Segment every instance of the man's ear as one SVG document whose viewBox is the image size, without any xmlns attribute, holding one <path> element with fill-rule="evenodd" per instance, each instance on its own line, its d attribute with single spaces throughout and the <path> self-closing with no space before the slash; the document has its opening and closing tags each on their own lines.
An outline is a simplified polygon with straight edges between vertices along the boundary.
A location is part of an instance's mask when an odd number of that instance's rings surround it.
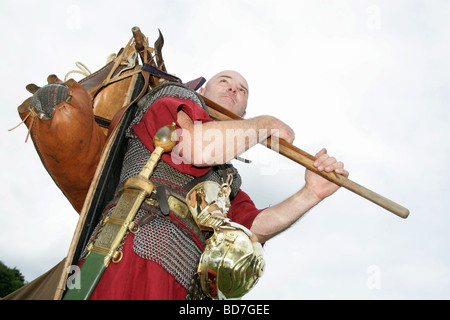
<svg viewBox="0 0 450 320">
<path fill-rule="evenodd" d="M 203 86 L 202 89 L 201 87 L 198 91 L 199 94 L 203 95 L 205 90 Z"/>
</svg>

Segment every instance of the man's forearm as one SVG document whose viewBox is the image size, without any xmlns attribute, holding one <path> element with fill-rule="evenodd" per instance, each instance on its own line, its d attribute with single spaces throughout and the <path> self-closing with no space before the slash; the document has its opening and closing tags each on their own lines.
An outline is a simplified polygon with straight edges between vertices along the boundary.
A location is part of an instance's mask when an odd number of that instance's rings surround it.
<svg viewBox="0 0 450 320">
<path fill-rule="evenodd" d="M 259 143 L 265 140 L 275 131 L 272 130 L 283 127 L 283 123 L 274 117 L 268 116 L 261 116 L 244 120 L 217 121 L 202 123 L 193 123 L 183 112 L 179 112 L 178 121 L 182 127 L 183 131 L 181 135 L 180 143 L 177 150 L 182 157 L 187 161 L 196 166 L 208 166 L 226 163 L 243 153 L 250 148 Z"/>
<path fill-rule="evenodd" d="M 270 134 L 270 128 L 275 124 L 267 117 L 259 117 L 246 120 L 235 120 L 215 122 L 210 122 L 203 124 L 199 124 L 203 133 L 201 139 L 195 139 L 196 146 L 196 150 L 202 154 L 196 159 L 201 159 L 201 165 L 213 165 L 225 163 L 233 159 L 246 151 L 255 145 L 267 139 Z M 194 127 L 198 125 L 194 124 Z"/>
<path fill-rule="evenodd" d="M 274 206 L 269 207 L 258 214 L 253 223 L 251 230 L 258 239 L 259 242 L 263 243 L 278 234 L 287 229 L 298 220 L 313 207 L 321 201 L 311 192 L 307 186 L 305 187 L 284 201 Z"/>
</svg>

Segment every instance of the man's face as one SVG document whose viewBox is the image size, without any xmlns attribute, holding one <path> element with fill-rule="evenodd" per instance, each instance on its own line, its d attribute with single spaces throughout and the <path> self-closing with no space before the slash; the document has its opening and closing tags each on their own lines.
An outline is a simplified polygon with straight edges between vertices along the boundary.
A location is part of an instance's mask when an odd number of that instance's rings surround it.
<svg viewBox="0 0 450 320">
<path fill-rule="evenodd" d="M 235 71 L 223 71 L 216 75 L 208 81 L 204 88 L 199 89 L 199 93 L 216 103 L 231 111 L 240 117 L 244 116 L 247 105 L 248 95 L 248 84 L 244 77 Z"/>
</svg>

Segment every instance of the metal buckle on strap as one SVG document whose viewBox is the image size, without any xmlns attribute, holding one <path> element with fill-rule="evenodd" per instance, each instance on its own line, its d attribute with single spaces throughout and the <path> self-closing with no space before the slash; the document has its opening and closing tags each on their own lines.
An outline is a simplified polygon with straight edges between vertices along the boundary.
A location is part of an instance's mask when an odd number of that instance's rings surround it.
<svg viewBox="0 0 450 320">
<path fill-rule="evenodd" d="M 186 204 L 180 200 L 172 196 L 171 195 L 168 199 L 168 203 L 171 210 L 174 214 L 184 219 L 186 219 L 189 215 L 190 213 L 188 208 Z"/>
<path fill-rule="evenodd" d="M 167 199 L 168 207 L 170 211 L 171 211 L 177 216 L 184 219 L 189 218 L 190 214 L 189 210 L 187 206 L 184 202 L 173 196 L 169 196 Z M 158 199 L 151 197 L 145 200 L 146 203 L 152 206 L 161 208 L 160 207 L 159 196 Z M 167 214 L 162 213 L 165 215 Z"/>
</svg>

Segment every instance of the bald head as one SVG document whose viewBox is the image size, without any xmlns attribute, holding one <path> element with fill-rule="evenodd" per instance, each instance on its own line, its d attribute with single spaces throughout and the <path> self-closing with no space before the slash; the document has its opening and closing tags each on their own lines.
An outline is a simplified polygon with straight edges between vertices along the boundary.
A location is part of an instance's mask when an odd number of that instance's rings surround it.
<svg viewBox="0 0 450 320">
<path fill-rule="evenodd" d="M 245 78 L 238 72 L 230 70 L 226 70 L 215 75 L 206 83 L 205 87 L 200 89 L 199 93 L 216 103 L 231 111 L 239 116 L 244 116 L 247 105 L 249 90 L 248 84 Z"/>
</svg>

